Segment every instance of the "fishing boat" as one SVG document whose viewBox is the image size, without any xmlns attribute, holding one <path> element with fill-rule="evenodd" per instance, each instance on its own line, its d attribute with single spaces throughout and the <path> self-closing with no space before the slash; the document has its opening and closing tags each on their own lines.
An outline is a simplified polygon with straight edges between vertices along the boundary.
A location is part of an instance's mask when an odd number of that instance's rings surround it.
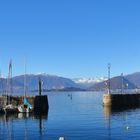
<svg viewBox="0 0 140 140">
<path fill-rule="evenodd" d="M 18 112 L 21 113 L 29 113 L 33 111 L 33 107 L 32 106 L 29 102 L 26 97 L 26 66 L 25 64 L 25 69 L 24 82 L 24 98 L 21 104 L 19 105 L 18 106 Z"/>
</svg>

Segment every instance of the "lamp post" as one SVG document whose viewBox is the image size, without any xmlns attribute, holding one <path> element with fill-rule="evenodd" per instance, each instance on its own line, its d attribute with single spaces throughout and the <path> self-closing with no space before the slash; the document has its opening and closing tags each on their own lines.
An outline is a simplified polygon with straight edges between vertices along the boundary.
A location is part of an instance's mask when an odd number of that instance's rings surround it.
<svg viewBox="0 0 140 140">
<path fill-rule="evenodd" d="M 108 67 L 108 94 L 112 93 L 110 91 L 110 74 L 111 64 L 109 62 Z"/>
</svg>

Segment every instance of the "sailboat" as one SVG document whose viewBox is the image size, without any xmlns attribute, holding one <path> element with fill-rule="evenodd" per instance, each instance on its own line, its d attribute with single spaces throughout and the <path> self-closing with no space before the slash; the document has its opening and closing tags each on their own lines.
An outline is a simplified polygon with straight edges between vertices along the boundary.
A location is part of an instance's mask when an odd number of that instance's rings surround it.
<svg viewBox="0 0 140 140">
<path fill-rule="evenodd" d="M 29 113 L 33 111 L 33 107 L 32 106 L 29 102 L 26 97 L 26 67 L 25 65 L 25 69 L 24 82 L 24 97 L 23 102 L 19 105 L 18 106 L 18 111 L 21 113 Z"/>
<path fill-rule="evenodd" d="M 16 113 L 17 111 L 17 106 L 14 106 L 12 103 L 12 96 L 11 95 L 8 95 L 8 93 L 9 92 L 9 94 L 12 94 L 12 60 L 10 60 L 9 67 L 9 72 L 7 84 L 8 87 L 6 88 L 9 88 L 9 91 L 7 92 L 7 97 L 6 95 L 7 99 L 7 102 L 5 106 L 4 105 L 3 109 L 6 114 L 11 113 Z"/>
<path fill-rule="evenodd" d="M 31 104 L 30 104 L 26 98 L 24 98 L 23 103 L 18 106 L 18 111 L 21 113 L 28 113 L 32 112 L 33 109 Z"/>
</svg>

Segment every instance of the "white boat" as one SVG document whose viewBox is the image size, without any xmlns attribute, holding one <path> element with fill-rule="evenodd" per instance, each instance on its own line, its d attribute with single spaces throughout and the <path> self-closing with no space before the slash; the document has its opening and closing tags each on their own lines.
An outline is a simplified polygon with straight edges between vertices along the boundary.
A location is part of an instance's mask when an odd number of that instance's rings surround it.
<svg viewBox="0 0 140 140">
<path fill-rule="evenodd" d="M 17 107 L 11 104 L 6 105 L 3 109 L 3 110 L 6 114 L 11 113 L 17 113 L 18 111 Z"/>
<path fill-rule="evenodd" d="M 22 104 L 18 105 L 18 112 L 21 113 L 29 113 L 33 111 L 33 109 L 31 105 L 26 98 L 26 63 L 25 65 L 25 69 L 24 82 L 24 99 Z"/>
<path fill-rule="evenodd" d="M 28 113 L 32 112 L 33 109 L 31 105 L 26 98 L 24 98 L 24 102 L 18 106 L 18 111 L 21 113 Z"/>
</svg>

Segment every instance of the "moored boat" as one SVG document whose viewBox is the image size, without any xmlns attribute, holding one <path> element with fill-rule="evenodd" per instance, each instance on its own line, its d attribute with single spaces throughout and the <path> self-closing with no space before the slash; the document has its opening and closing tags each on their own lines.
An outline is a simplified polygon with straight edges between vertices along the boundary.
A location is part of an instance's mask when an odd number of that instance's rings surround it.
<svg viewBox="0 0 140 140">
<path fill-rule="evenodd" d="M 12 104 L 12 100 L 11 95 L 13 93 L 12 84 L 12 60 L 10 60 L 9 67 L 9 71 L 7 83 L 7 98 L 6 105 L 4 105 L 2 109 L 4 112 L 4 113 L 8 114 L 9 113 L 17 113 L 18 111 L 17 106 L 15 106 Z"/>
<path fill-rule="evenodd" d="M 31 105 L 27 99 L 26 96 L 26 63 L 25 65 L 25 69 L 24 82 L 24 95 L 23 104 L 22 102 L 19 106 L 18 104 L 18 112 L 23 113 L 29 113 L 33 111 L 33 109 Z"/>
<path fill-rule="evenodd" d="M 4 113 L 8 114 L 9 112 L 9 114 L 12 113 L 17 113 L 18 111 L 17 107 L 11 104 L 9 104 L 4 107 L 3 108 Z"/>
<path fill-rule="evenodd" d="M 33 111 L 33 108 L 26 98 L 25 97 L 23 103 L 18 106 L 18 111 L 21 113 L 29 113 Z"/>
</svg>

